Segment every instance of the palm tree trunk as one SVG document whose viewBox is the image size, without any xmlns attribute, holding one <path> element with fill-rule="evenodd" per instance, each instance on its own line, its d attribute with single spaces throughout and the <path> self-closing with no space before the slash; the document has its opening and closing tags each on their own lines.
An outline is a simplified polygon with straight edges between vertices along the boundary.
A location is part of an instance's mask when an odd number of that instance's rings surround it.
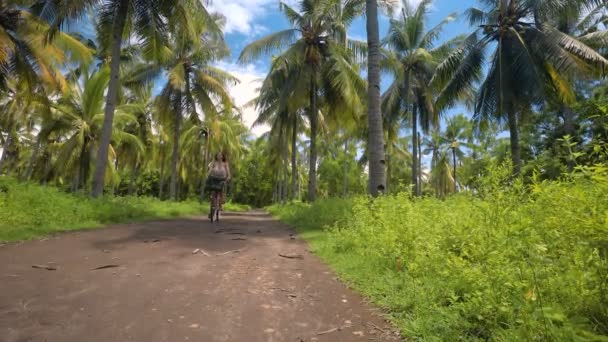
<svg viewBox="0 0 608 342">
<path fill-rule="evenodd" d="M 456 171 L 457 173 L 456 156 L 456 149 L 454 148 L 452 148 L 453 160 L 453 169 L 454 175 L 453 173 L 454 187 L 454 191 L 457 192 L 458 192 L 457 180 Z"/>
<path fill-rule="evenodd" d="M 417 123 L 417 109 L 415 105 L 413 105 L 412 112 L 412 178 L 413 192 L 414 196 L 419 196 L 418 181 L 418 142 L 417 133 L 418 135 L 417 128 L 418 130 Z"/>
<path fill-rule="evenodd" d="M 42 136 L 38 135 L 36 143 L 33 150 L 24 175 L 22 180 L 29 181 L 33 172 L 34 167 L 42 144 Z"/>
<path fill-rule="evenodd" d="M 52 155 L 47 151 L 49 150 L 45 148 L 45 149 L 42 155 L 42 159 L 44 162 L 44 170 L 40 184 L 46 185 L 51 178 L 51 173 L 53 169 L 52 166 Z"/>
<path fill-rule="evenodd" d="M 163 143 L 162 138 L 159 145 L 160 147 L 160 168 L 159 187 L 159 191 L 158 198 L 162 200 L 164 184 L 164 176 L 165 178 L 164 171 L 165 162 L 164 151 Z"/>
<path fill-rule="evenodd" d="M 368 144 L 369 158 L 369 191 L 372 196 L 377 196 L 385 191 L 386 187 L 386 178 L 383 127 L 383 121 L 381 113 L 380 80 L 380 43 L 378 21 L 378 11 L 377 0 L 366 0 L 366 26 L 368 45 L 368 114 L 369 136 Z"/>
<path fill-rule="evenodd" d="M 289 190 L 288 183 L 288 173 L 289 175 L 288 168 L 288 148 L 286 144 L 284 148 L 283 161 L 283 187 L 284 191 L 283 198 L 283 203 L 287 203 L 288 193 L 288 188 Z"/>
<path fill-rule="evenodd" d="M 2 155 L 0 158 L 0 174 L 2 174 L 3 169 L 4 165 L 8 159 L 9 154 L 9 149 L 11 148 L 12 140 L 12 129 L 9 129 L 7 136 L 7 137 L 4 142 L 4 144 L 2 150 Z"/>
<path fill-rule="evenodd" d="M 85 189 L 87 185 L 90 178 L 90 174 L 91 158 L 93 151 L 93 146 L 90 146 L 91 139 L 85 136 L 84 143 L 82 153 L 81 161 L 82 165 L 82 173 L 81 180 L 83 189 Z M 115 169 L 118 170 L 118 168 Z"/>
<path fill-rule="evenodd" d="M 302 201 L 302 181 L 301 176 L 298 172 L 297 179 L 297 183 L 298 189 L 297 196 L 298 200 Z"/>
<path fill-rule="evenodd" d="M 513 165 L 513 174 L 517 176 L 520 174 L 521 168 L 521 163 L 520 148 L 518 134 L 518 130 L 517 113 L 511 109 L 508 113 L 508 122 L 510 134 L 510 139 L 511 157 Z"/>
<path fill-rule="evenodd" d="M 279 203 L 282 201 L 283 191 L 282 171 L 282 165 L 279 165 L 279 171 L 277 177 L 277 203 Z"/>
<path fill-rule="evenodd" d="M 343 197 L 347 197 L 348 191 L 348 142 L 348 138 L 345 132 L 344 151 L 343 172 Z"/>
<path fill-rule="evenodd" d="M 294 115 L 294 122 L 292 134 L 292 140 L 291 165 L 292 169 L 291 176 L 291 198 L 293 201 L 296 197 L 297 189 L 297 173 L 298 175 L 297 168 L 297 119 Z"/>
<path fill-rule="evenodd" d="M 393 149 L 390 143 L 387 147 L 387 153 L 386 151 L 387 156 L 386 161 L 386 194 L 390 193 L 391 189 L 392 179 L 392 172 L 391 168 L 392 152 Z"/>
<path fill-rule="evenodd" d="M 128 191 L 128 195 L 132 195 L 135 191 L 136 180 L 137 180 L 139 170 L 139 166 L 140 165 L 136 164 L 132 171 L 131 178 L 130 176 L 130 181 Z"/>
<path fill-rule="evenodd" d="M 311 81 L 310 104 L 310 111 L 309 115 L 311 136 L 310 139 L 310 154 L 309 169 L 308 192 L 308 201 L 313 203 L 316 199 L 316 171 L 317 155 L 316 140 L 318 127 L 317 98 L 316 79 L 316 75 L 314 75 Z"/>
<path fill-rule="evenodd" d="M 419 190 L 418 196 L 422 196 L 422 150 L 421 148 L 422 144 L 422 140 L 420 132 L 419 131 L 417 136 L 418 138 L 417 142 L 418 146 L 418 192 Z"/>
<path fill-rule="evenodd" d="M 113 25 L 113 36 L 111 52 L 110 77 L 106 99 L 105 113 L 94 172 L 93 181 L 92 196 L 97 197 L 103 194 L 105 182 L 105 174 L 112 133 L 114 113 L 117 102 L 117 96 L 119 84 L 119 77 L 120 59 L 123 33 L 129 6 L 129 0 L 121 0 L 118 4 L 115 14 Z"/>
<path fill-rule="evenodd" d="M 569 137 L 575 138 L 575 133 L 576 135 L 574 124 L 574 113 L 572 109 L 568 106 L 564 104 L 562 108 L 564 123 L 564 130 L 565 134 L 571 136 Z M 567 165 L 569 173 L 573 171 L 575 164 L 573 159 L 568 157 Z"/>
<path fill-rule="evenodd" d="M 179 148 L 180 130 L 182 114 L 181 109 L 181 96 L 178 95 L 174 108 L 174 127 L 173 138 L 172 159 L 171 168 L 170 191 L 170 200 L 177 200 L 176 193 L 178 170 Z"/>
<path fill-rule="evenodd" d="M 78 168 L 74 176 L 72 187 L 72 192 L 74 193 L 78 191 L 79 190 L 80 176 L 80 168 Z"/>
</svg>

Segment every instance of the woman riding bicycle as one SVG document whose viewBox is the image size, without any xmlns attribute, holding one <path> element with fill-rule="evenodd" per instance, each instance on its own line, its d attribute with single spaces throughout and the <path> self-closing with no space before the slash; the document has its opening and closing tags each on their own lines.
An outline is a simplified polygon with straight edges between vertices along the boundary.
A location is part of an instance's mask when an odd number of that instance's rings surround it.
<svg viewBox="0 0 608 342">
<path fill-rule="evenodd" d="M 219 211 L 223 210 L 224 195 L 226 184 L 231 179 L 230 169 L 226 155 L 222 152 L 218 152 L 215 156 L 214 160 L 208 165 L 208 172 L 207 187 L 211 194 L 211 205 L 214 206 L 214 195 L 219 196 Z"/>
</svg>

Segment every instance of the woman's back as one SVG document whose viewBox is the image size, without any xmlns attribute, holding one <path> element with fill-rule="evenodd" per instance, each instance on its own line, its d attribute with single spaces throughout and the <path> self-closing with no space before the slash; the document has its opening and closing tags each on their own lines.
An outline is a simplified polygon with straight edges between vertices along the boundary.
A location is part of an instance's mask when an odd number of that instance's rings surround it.
<svg viewBox="0 0 608 342">
<path fill-rule="evenodd" d="M 224 179 L 228 178 L 228 169 L 226 163 L 221 161 L 213 161 L 210 166 L 209 169 L 209 175 L 216 178 L 220 178 Z"/>
</svg>

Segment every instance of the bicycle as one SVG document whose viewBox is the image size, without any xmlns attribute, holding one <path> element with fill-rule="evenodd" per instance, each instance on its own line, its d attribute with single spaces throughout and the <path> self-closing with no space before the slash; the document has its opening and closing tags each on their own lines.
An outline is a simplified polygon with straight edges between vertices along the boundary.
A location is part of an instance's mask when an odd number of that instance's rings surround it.
<svg viewBox="0 0 608 342">
<path fill-rule="evenodd" d="M 214 217 L 216 222 L 219 222 L 220 210 L 220 205 L 221 191 L 215 190 L 213 190 L 211 194 L 210 209 L 209 218 L 212 223 L 214 222 Z"/>
</svg>

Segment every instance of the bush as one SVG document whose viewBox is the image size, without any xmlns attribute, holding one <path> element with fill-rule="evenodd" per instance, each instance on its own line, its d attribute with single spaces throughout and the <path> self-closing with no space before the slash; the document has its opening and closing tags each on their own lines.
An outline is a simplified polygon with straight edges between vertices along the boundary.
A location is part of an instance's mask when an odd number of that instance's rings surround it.
<svg viewBox="0 0 608 342">
<path fill-rule="evenodd" d="M 518 340 L 585 341 L 608 341 L 608 183 L 604 170 L 588 170 L 587 174 L 559 182 L 542 182 L 528 186 L 507 180 L 508 168 L 495 168 L 483 182 L 478 195 L 460 194 L 443 201 L 432 198 L 412 199 L 405 194 L 380 198 L 372 201 L 363 197 L 350 200 L 328 200 L 312 205 L 295 204 L 284 208 L 271 208 L 271 212 L 290 223 L 302 219 L 305 237 L 311 236 L 310 229 L 324 225 L 325 230 L 318 230 L 312 243 L 316 251 L 351 284 L 388 310 L 405 337 L 432 341 L 479 340 L 514 341 Z"/>
<path fill-rule="evenodd" d="M 63 192 L 56 188 L 28 183 L 20 183 L 10 178 L 0 177 L 0 241 L 9 241 L 29 239 L 57 231 L 61 231 L 97 227 L 107 224 L 184 216 L 204 213 L 208 211 L 208 204 L 201 204 L 195 201 L 181 202 L 165 202 L 149 197 L 115 197 L 107 196 L 97 199 L 92 199 L 82 194 L 71 194 Z M 247 211 L 250 207 L 226 203 L 226 210 L 235 211 Z"/>
</svg>

